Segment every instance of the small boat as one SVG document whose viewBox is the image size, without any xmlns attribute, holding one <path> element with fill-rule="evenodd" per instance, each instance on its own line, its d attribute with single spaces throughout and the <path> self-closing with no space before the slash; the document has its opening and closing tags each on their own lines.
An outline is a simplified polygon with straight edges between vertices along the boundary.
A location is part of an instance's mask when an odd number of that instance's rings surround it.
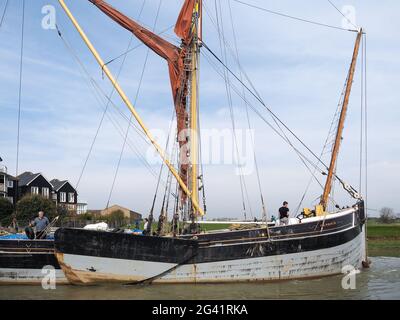
<svg viewBox="0 0 400 320">
<path fill-rule="evenodd" d="M 54 239 L 37 239 L 33 240 L 20 238 L 18 239 L 6 239 L 3 237 L 0 238 L 0 284 L 41 284 L 45 276 L 49 274 L 48 270 L 55 270 L 56 284 L 64 284 L 68 282 L 54 254 Z"/>
</svg>

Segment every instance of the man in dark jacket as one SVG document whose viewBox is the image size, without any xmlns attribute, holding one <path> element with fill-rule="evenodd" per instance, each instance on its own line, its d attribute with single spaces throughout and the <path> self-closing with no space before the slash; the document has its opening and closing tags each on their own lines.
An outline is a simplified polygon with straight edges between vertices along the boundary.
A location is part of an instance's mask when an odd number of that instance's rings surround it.
<svg viewBox="0 0 400 320">
<path fill-rule="evenodd" d="M 283 225 L 287 225 L 289 220 L 289 213 L 288 202 L 284 200 L 283 205 L 280 209 L 279 207 L 280 220 L 280 224 Z"/>
</svg>

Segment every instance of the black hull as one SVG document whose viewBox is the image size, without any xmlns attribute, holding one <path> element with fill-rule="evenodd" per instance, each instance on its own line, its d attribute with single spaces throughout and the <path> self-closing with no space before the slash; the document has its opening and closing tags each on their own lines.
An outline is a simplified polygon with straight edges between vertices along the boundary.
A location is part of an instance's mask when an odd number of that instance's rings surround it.
<svg viewBox="0 0 400 320">
<path fill-rule="evenodd" d="M 53 267 L 56 271 L 58 280 L 66 281 L 54 252 L 54 240 L 0 240 L 0 283 L 40 283 L 42 277 L 41 272 L 44 267 L 49 266 Z"/>
<path fill-rule="evenodd" d="M 270 233 L 275 241 L 268 241 L 266 228 L 252 230 L 196 235 L 197 240 L 193 240 L 193 236 L 188 236 L 177 238 L 135 235 L 77 229 L 60 229 L 56 232 L 55 248 L 57 252 L 78 255 L 133 260 L 183 264 L 200 263 L 239 259 L 249 256 L 257 244 L 257 249 L 251 256 L 267 256 L 280 255 L 317 250 L 338 246 L 352 240 L 360 234 L 361 230 L 360 222 L 353 227 L 353 215 L 347 215 L 331 221 L 326 221 L 327 227 L 321 232 L 320 222 L 283 227 L 271 228 Z"/>
<path fill-rule="evenodd" d="M 55 246 L 56 254 L 64 271 L 74 282 L 97 281 L 109 281 L 114 277 L 105 271 L 115 262 L 121 262 L 121 270 L 110 270 L 117 274 L 116 279 L 141 279 L 147 277 L 139 275 L 141 271 L 131 271 L 135 274 L 130 278 L 124 274 L 131 272 L 129 266 L 140 265 L 144 268 L 152 268 L 159 269 L 160 273 L 156 277 L 164 277 L 166 273 L 176 272 L 179 268 L 183 269 L 191 268 L 195 270 L 202 267 L 210 269 L 221 266 L 227 261 L 233 265 L 248 264 L 261 260 L 265 263 L 271 263 L 275 258 L 296 257 L 293 259 L 307 259 L 307 255 L 312 255 L 319 252 L 338 256 L 336 260 L 343 262 L 350 260 L 355 264 L 359 262 L 361 255 L 361 239 L 363 228 L 363 209 L 361 205 L 356 208 L 344 210 L 342 214 L 333 215 L 322 220 L 280 227 L 270 228 L 270 239 L 265 228 L 217 233 L 200 234 L 175 238 L 136 235 L 83 230 L 79 229 L 58 229 L 55 235 Z M 77 270 L 78 266 L 87 263 L 85 270 Z M 351 257 L 351 251 L 357 251 L 355 257 Z M 195 279 L 191 282 L 196 282 L 196 276 L 186 276 Z M 322 269 L 329 269 L 329 266 L 321 266 Z M 336 264 L 333 259 L 329 264 Z M 179 282 L 179 275 L 175 275 Z"/>
</svg>

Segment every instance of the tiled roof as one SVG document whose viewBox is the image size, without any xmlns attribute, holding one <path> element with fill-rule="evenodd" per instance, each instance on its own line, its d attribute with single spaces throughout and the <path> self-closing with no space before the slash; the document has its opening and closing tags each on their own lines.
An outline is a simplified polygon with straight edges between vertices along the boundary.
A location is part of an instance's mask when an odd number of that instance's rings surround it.
<svg viewBox="0 0 400 320">
<path fill-rule="evenodd" d="M 50 181 L 50 182 L 55 190 L 56 191 L 57 191 L 67 182 L 69 181 L 65 180 L 61 181 L 57 179 L 54 179 Z"/>
<path fill-rule="evenodd" d="M 21 188 L 21 186 L 25 186 L 29 184 L 32 181 L 37 178 L 40 174 L 41 173 L 35 173 L 35 174 L 31 172 L 25 172 L 17 176 L 18 180 L 18 184 Z"/>
</svg>

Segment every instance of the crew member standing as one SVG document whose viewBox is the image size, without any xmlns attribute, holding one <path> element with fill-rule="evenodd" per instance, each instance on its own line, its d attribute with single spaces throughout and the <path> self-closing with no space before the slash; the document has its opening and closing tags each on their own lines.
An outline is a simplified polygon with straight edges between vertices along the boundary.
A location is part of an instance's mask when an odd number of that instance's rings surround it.
<svg viewBox="0 0 400 320">
<path fill-rule="evenodd" d="M 38 217 L 35 218 L 33 222 L 30 223 L 28 228 L 25 230 L 27 234 L 30 239 L 36 238 L 37 239 L 42 239 L 46 237 L 46 233 L 45 231 L 50 222 L 46 216 L 44 216 L 44 213 L 45 212 L 41 211 L 38 213 Z M 31 228 L 36 226 L 36 232 L 34 236 Z"/>
<path fill-rule="evenodd" d="M 288 202 L 284 200 L 283 205 L 280 209 L 279 207 L 280 220 L 280 224 L 283 225 L 287 225 L 289 220 L 289 213 Z"/>
</svg>

